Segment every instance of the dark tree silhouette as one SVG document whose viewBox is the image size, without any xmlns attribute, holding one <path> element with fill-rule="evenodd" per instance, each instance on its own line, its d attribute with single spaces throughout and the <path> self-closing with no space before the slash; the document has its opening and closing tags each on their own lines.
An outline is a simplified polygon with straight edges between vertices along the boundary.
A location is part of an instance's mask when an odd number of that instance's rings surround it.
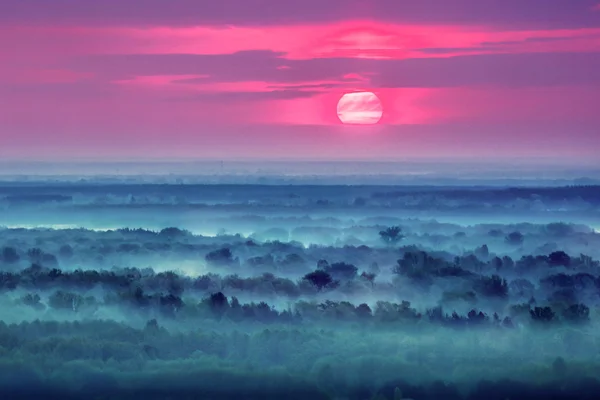
<svg viewBox="0 0 600 400">
<path fill-rule="evenodd" d="M 535 287 L 531 282 L 524 278 L 520 278 L 512 281 L 509 285 L 509 292 L 513 295 L 520 297 L 530 297 L 534 293 Z"/>
<path fill-rule="evenodd" d="M 63 275 L 62 270 L 55 268 L 54 268 L 49 271 L 48 276 L 51 280 L 54 280 L 59 278 Z"/>
<path fill-rule="evenodd" d="M 549 322 L 555 319 L 555 315 L 554 311 L 549 307 L 547 306 L 545 307 L 536 307 L 532 310 L 530 310 L 530 315 L 532 319 L 533 320 L 539 322 Z"/>
<path fill-rule="evenodd" d="M 571 258 L 568 254 L 563 251 L 558 251 L 551 253 L 548 257 L 548 263 L 552 266 L 560 266 L 569 267 L 571 264 Z"/>
<path fill-rule="evenodd" d="M 234 262 L 233 255 L 229 248 L 223 248 L 209 252 L 205 257 L 205 260 L 210 263 L 224 265 L 229 265 Z"/>
<path fill-rule="evenodd" d="M 216 292 L 218 293 L 211 294 L 210 299 L 209 297 L 211 307 L 215 310 L 221 310 L 227 308 L 229 305 L 227 297 L 221 292 Z"/>
<path fill-rule="evenodd" d="M 307 274 L 302 278 L 309 282 L 313 285 L 319 290 L 321 290 L 325 287 L 333 282 L 333 279 L 330 274 L 322 270 L 317 270 Z"/>
<path fill-rule="evenodd" d="M 372 315 L 372 310 L 367 304 L 363 303 L 356 307 L 355 311 L 358 317 L 362 318 L 371 317 Z"/>
<path fill-rule="evenodd" d="M 37 310 L 44 310 L 45 306 L 40 302 L 41 300 L 40 296 L 37 294 L 33 294 L 29 293 L 31 294 L 27 294 L 20 299 L 22 303 L 28 306 L 32 307 Z"/>
<path fill-rule="evenodd" d="M 524 236 L 521 232 L 516 231 L 507 235 L 505 239 L 506 242 L 511 245 L 521 245 L 524 241 Z"/>
<path fill-rule="evenodd" d="M 163 229 L 159 232 L 159 236 L 165 237 L 170 239 L 182 237 L 189 235 L 190 235 L 190 231 L 180 229 L 176 227 L 168 227 Z"/>
<path fill-rule="evenodd" d="M 576 323 L 585 322 L 589 321 L 589 315 L 590 311 L 589 307 L 584 304 L 573 304 L 563 311 L 562 316 L 567 320 Z"/>
<path fill-rule="evenodd" d="M 479 312 L 473 309 L 469 312 L 467 316 L 469 323 L 474 324 L 481 324 L 488 321 L 488 316 L 482 312 L 480 310 Z"/>
<path fill-rule="evenodd" d="M 482 260 L 486 260 L 489 258 L 489 254 L 490 255 L 488 246 L 485 244 L 480 247 L 479 247 L 474 250 L 474 254 L 480 259 Z"/>
<path fill-rule="evenodd" d="M 351 280 L 355 278 L 359 269 L 354 265 L 342 262 L 338 263 L 334 263 L 323 268 L 323 271 L 331 275 L 333 279 L 344 280 Z"/>
<path fill-rule="evenodd" d="M 379 232 L 380 238 L 387 244 L 395 244 L 402 240 L 405 236 L 402 233 L 401 227 L 397 226 L 393 226 Z"/>
<path fill-rule="evenodd" d="M 177 311 L 182 308 L 184 304 L 181 298 L 172 294 L 167 294 L 169 295 L 159 297 L 159 303 L 161 307 L 161 311 L 166 315 L 170 316 L 174 316 Z"/>
<path fill-rule="evenodd" d="M 484 296 L 497 297 L 508 297 L 508 285 L 506 280 L 497 275 L 493 275 L 490 277 L 482 277 L 476 285 L 476 289 Z"/>
</svg>

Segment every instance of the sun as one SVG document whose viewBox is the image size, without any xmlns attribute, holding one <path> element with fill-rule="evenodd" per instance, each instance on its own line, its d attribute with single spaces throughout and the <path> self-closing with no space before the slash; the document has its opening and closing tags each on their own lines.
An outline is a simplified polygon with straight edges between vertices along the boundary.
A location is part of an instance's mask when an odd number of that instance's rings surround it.
<svg viewBox="0 0 600 400">
<path fill-rule="evenodd" d="M 370 125 L 378 123 L 381 119 L 383 114 L 383 108 L 380 100 L 373 92 L 353 92 L 344 94 L 340 99 L 337 105 L 337 111 L 338 117 L 342 123 L 347 124 Z"/>
</svg>

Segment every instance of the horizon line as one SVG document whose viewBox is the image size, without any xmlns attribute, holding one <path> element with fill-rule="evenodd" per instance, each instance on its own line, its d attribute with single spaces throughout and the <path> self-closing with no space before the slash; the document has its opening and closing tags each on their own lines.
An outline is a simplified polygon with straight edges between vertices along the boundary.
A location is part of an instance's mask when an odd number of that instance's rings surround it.
<svg viewBox="0 0 600 400">
<path fill-rule="evenodd" d="M 0 159 L 0 164 L 68 164 L 77 163 L 112 164 L 116 163 L 125 164 L 148 163 L 251 163 L 329 163 L 333 164 L 340 163 L 368 163 L 372 164 L 393 163 L 440 163 L 460 163 L 464 164 L 481 163 L 496 165 L 509 163 L 524 164 L 541 163 L 539 162 L 552 163 L 547 166 L 595 166 L 600 167 L 600 162 L 596 159 L 580 158 L 576 160 L 572 159 L 561 159 L 555 156 L 526 156 L 500 157 L 492 158 L 484 156 L 464 157 L 448 157 L 402 157 L 394 158 L 388 157 L 376 158 L 334 158 L 316 157 L 271 157 L 267 158 L 255 157 L 139 157 L 132 158 L 122 157 L 109 158 L 91 157 L 76 157 L 55 159 L 49 158 L 42 159 L 4 158 Z"/>
</svg>

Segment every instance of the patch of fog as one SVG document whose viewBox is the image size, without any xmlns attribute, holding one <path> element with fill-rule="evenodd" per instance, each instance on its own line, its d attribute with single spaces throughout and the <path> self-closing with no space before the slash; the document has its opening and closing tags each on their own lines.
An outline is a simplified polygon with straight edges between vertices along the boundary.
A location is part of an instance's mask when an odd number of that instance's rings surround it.
<svg viewBox="0 0 600 400">
<path fill-rule="evenodd" d="M 19 224 L 11 225 L 1 225 L 1 227 L 8 229 L 28 229 L 32 230 L 41 229 L 64 230 L 71 229 L 83 229 L 96 232 L 105 232 L 114 231 L 127 228 L 126 226 L 120 226 L 116 225 L 108 226 L 99 226 L 97 225 L 91 226 L 71 224 Z M 218 237 L 218 233 L 195 229 L 190 231 L 194 236 L 211 237 Z M 160 231 L 160 227 L 158 230 L 152 227 L 135 226 L 137 228 Z M 241 234 L 247 237 L 253 233 Z"/>
<path fill-rule="evenodd" d="M 179 260 L 181 261 L 166 262 L 162 262 L 154 267 L 152 268 L 158 271 L 174 271 L 180 274 L 190 278 L 196 278 L 200 276 L 205 275 L 211 272 L 216 272 L 211 270 L 204 264 L 200 263 L 196 261 L 186 260 Z"/>
<path fill-rule="evenodd" d="M 216 233 L 203 230 L 193 229 L 188 229 L 193 235 L 205 237 L 216 237 L 219 235 Z"/>
<path fill-rule="evenodd" d="M 113 231 L 118 229 L 122 229 L 124 227 L 112 226 L 104 226 L 100 227 L 96 226 L 92 227 L 90 226 L 71 224 L 19 224 L 17 225 L 4 225 L 2 226 L 8 229 L 29 229 L 33 230 L 40 229 L 65 230 L 72 229 L 76 230 L 79 229 L 83 229 L 96 232 L 104 232 Z"/>
<path fill-rule="evenodd" d="M 77 225 L 69 224 L 37 224 L 35 225 L 21 224 L 19 225 L 2 225 L 7 229 L 33 229 L 31 230 L 40 229 L 52 229 L 56 230 L 67 229 L 79 229 L 82 227 Z"/>
</svg>

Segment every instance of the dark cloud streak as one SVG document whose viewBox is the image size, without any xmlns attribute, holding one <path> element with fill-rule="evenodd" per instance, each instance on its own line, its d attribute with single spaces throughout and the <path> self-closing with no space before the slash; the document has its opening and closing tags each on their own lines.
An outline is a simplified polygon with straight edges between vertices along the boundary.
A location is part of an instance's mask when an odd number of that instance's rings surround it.
<svg viewBox="0 0 600 400">
<path fill-rule="evenodd" d="M 165 101 L 201 101 L 222 102 L 227 103 L 236 102 L 276 100 L 287 100 L 299 98 L 308 98 L 323 93 L 316 91 L 297 90 L 287 89 L 263 91 L 225 91 L 221 92 L 209 91 L 200 92 L 192 95 L 166 98 Z"/>
<path fill-rule="evenodd" d="M 282 54 L 265 51 L 253 51 L 224 55 L 122 55 L 82 57 L 63 67 L 76 71 L 96 74 L 101 80 L 124 80 L 139 76 L 164 75 L 210 75 L 206 78 L 182 80 L 178 83 L 189 83 L 262 81 L 274 84 L 287 84 L 343 80 L 344 75 L 352 73 L 373 73 L 371 84 L 377 87 L 452 87 L 467 86 L 542 87 L 565 85 L 600 85 L 600 53 L 548 53 L 471 55 L 458 57 L 387 60 L 336 58 L 326 58 L 303 60 L 289 60 L 282 58 Z M 284 64 L 290 67 L 286 69 L 277 68 Z"/>
</svg>

